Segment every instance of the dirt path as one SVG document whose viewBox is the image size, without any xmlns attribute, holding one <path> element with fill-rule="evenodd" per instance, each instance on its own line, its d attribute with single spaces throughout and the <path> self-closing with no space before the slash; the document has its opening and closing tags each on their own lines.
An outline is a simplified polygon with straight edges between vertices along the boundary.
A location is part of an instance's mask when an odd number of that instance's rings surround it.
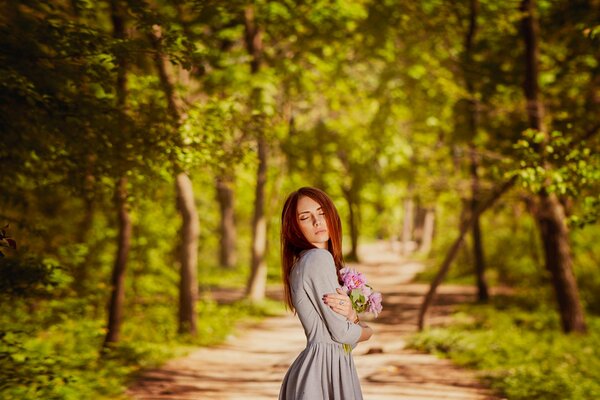
<svg viewBox="0 0 600 400">
<path fill-rule="evenodd" d="M 378 319 L 371 322 L 376 334 L 369 342 L 360 344 L 353 352 L 365 400 L 450 399 L 498 399 L 479 384 L 472 372 L 454 366 L 449 361 L 405 349 L 405 338 L 416 330 L 416 312 L 428 285 L 410 283 L 416 273 L 422 269 L 421 263 L 403 262 L 389 247 L 387 243 L 378 243 L 362 247 L 362 264 L 356 267 L 363 271 L 375 289 L 383 292 L 384 310 Z M 302 327 L 293 315 L 265 319 L 259 324 L 241 327 L 236 336 L 221 346 L 198 349 L 184 358 L 172 360 L 158 370 L 149 371 L 127 392 L 135 399 L 146 400 L 187 399 L 226 400 L 251 399 L 277 399 L 280 383 L 288 367 L 305 345 Z M 475 294 L 470 288 L 446 286 L 441 288 L 438 302 L 429 321 L 433 324 L 442 323 L 450 311 L 451 305 L 471 299 Z"/>
</svg>

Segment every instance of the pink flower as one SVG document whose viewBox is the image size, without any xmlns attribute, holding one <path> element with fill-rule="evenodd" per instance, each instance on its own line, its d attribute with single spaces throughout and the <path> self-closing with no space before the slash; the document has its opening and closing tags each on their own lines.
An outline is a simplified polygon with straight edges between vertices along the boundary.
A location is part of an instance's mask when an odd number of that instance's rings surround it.
<svg viewBox="0 0 600 400">
<path fill-rule="evenodd" d="M 372 313 L 377 317 L 382 310 L 382 297 L 381 293 L 377 292 L 373 292 L 368 298 L 368 304 L 367 311 Z"/>
<path fill-rule="evenodd" d="M 348 294 L 352 303 L 353 309 L 360 313 L 366 311 L 373 313 L 377 317 L 382 310 L 382 298 L 381 293 L 373 291 L 371 287 L 367 283 L 366 279 L 362 273 L 350 268 L 342 268 L 340 273 L 343 283 L 342 289 Z"/>
<path fill-rule="evenodd" d="M 366 280 L 363 274 L 352 269 L 348 268 L 344 268 L 340 271 L 343 280 L 345 289 L 350 290 L 348 291 L 358 288 L 360 288 L 366 284 Z"/>
<path fill-rule="evenodd" d="M 367 299 L 373 292 L 371 286 L 365 285 L 360 288 L 362 292 L 362 293 Z"/>
</svg>

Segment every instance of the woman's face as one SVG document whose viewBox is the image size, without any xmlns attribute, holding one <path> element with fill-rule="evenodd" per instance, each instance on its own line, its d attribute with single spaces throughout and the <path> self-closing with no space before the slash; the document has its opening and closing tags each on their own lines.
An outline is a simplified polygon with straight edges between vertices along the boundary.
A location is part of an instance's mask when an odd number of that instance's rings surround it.
<svg viewBox="0 0 600 400">
<path fill-rule="evenodd" d="M 320 204 L 311 198 L 306 196 L 303 196 L 298 199 L 297 208 L 297 218 L 299 226 L 306 239 L 312 244 L 318 248 L 326 249 L 329 238 L 329 234 L 324 212 Z"/>
</svg>

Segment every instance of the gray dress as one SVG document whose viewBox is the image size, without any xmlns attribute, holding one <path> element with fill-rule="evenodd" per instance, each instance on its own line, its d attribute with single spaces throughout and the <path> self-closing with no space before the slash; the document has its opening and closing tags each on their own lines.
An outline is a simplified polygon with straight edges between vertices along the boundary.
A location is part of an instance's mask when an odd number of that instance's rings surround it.
<svg viewBox="0 0 600 400">
<path fill-rule="evenodd" d="M 307 337 L 307 345 L 290 367 L 283 381 L 279 396 L 279 400 L 362 400 L 362 394 L 352 355 L 344 350 L 343 344 L 355 346 L 361 334 L 361 327 L 350 322 L 344 317 L 332 311 L 322 300 L 324 293 L 334 293 L 339 286 L 333 258 L 329 251 L 322 249 L 311 249 L 303 253 L 291 272 L 291 291 L 294 305 Z"/>
</svg>

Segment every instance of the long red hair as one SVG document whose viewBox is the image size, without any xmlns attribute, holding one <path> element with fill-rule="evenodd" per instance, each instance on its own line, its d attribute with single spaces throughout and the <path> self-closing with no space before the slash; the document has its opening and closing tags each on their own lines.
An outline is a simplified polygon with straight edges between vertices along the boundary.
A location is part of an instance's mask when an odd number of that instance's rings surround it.
<svg viewBox="0 0 600 400">
<path fill-rule="evenodd" d="M 339 281 L 339 270 L 343 268 L 342 241 L 342 229 L 341 222 L 338 211 L 332 201 L 326 193 L 319 189 L 311 187 L 302 187 L 289 195 L 285 202 L 282 212 L 281 243 L 281 251 L 282 267 L 285 301 L 288 307 L 295 312 L 295 308 L 293 304 L 290 285 L 290 278 L 291 272 L 302 251 L 314 248 L 317 248 L 306 239 L 302 232 L 298 223 L 297 208 L 298 200 L 302 197 L 306 196 L 317 202 L 323 209 L 329 235 L 328 247 L 328 251 L 332 254 L 338 275 Z"/>
</svg>

